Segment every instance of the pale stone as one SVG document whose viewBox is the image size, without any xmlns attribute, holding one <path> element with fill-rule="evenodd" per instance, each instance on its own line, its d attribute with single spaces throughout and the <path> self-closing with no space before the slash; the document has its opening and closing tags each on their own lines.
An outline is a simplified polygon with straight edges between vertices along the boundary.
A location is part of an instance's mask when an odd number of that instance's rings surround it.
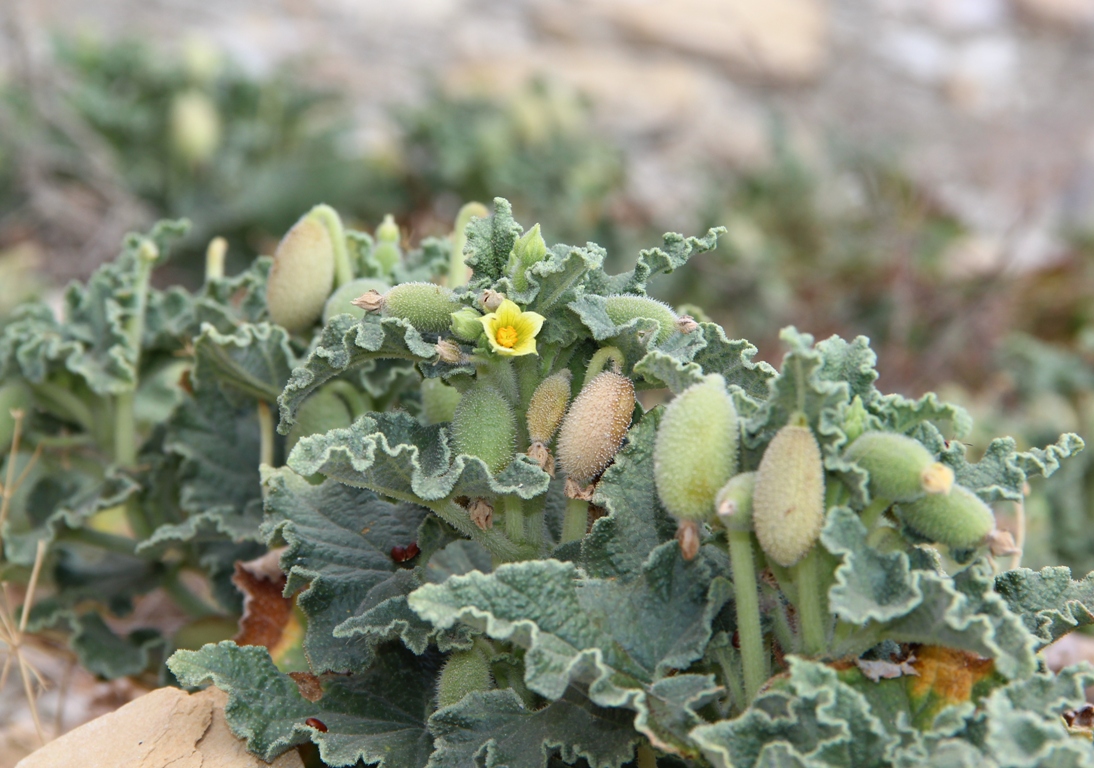
<svg viewBox="0 0 1094 768">
<path fill-rule="evenodd" d="M 19 762 L 15 768 L 166 768 L 280 768 L 304 768 L 296 750 L 290 750 L 268 764 L 246 751 L 245 742 L 235 737 L 228 727 L 224 712 L 227 695 L 214 687 L 192 695 L 176 688 L 160 688 L 133 701 L 114 712 L 96 719 L 47 744 Z"/>
<path fill-rule="evenodd" d="M 602 21 L 639 40 L 682 52 L 713 58 L 752 77 L 779 82 L 800 82 L 815 79 L 823 69 L 828 49 L 828 23 L 827 4 L 821 0 L 699 0 L 584 0 L 580 3 L 559 3 L 548 6 L 539 16 L 549 16 L 548 26 L 557 30 L 567 14 L 577 14 L 572 27 L 591 17 L 594 22 Z"/>
</svg>

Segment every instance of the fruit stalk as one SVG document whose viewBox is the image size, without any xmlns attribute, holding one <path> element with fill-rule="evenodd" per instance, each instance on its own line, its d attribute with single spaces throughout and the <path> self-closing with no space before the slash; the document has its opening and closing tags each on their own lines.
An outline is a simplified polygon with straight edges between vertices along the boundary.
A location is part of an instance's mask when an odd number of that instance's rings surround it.
<svg viewBox="0 0 1094 768">
<path fill-rule="evenodd" d="M 733 581 L 745 689 L 746 705 L 752 701 L 763 684 L 768 678 L 768 656 L 764 649 L 760 617 L 757 585 L 751 538 L 749 531 L 728 530 L 727 534 Z"/>
</svg>

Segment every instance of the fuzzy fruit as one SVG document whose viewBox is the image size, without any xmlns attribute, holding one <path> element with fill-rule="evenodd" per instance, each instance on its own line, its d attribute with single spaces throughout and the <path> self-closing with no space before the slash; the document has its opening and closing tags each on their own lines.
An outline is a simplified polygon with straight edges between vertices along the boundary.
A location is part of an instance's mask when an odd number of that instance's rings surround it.
<svg viewBox="0 0 1094 768">
<path fill-rule="evenodd" d="M 480 384 L 463 393 L 455 410 L 451 423 L 453 447 L 456 454 L 465 454 L 482 459 L 492 473 L 499 473 L 514 459 L 517 427 L 515 414 L 507 399 L 496 388 Z"/>
<path fill-rule="evenodd" d="M 562 423 L 557 442 L 557 456 L 562 468 L 571 480 L 581 485 L 587 485 L 599 476 L 610 463 L 621 446 L 630 424 L 635 402 L 634 386 L 629 378 L 613 372 L 603 372 L 587 383 L 572 403 Z"/>
<path fill-rule="evenodd" d="M 738 531 L 751 531 L 753 527 L 752 521 L 753 513 L 753 498 L 756 472 L 746 472 L 735 475 L 719 490 L 715 497 L 715 510 L 717 514 L 717 518 L 727 530 Z"/>
<path fill-rule="evenodd" d="M 349 427 L 353 421 L 353 415 L 346 403 L 339 395 L 328 388 L 319 390 L 304 401 L 297 412 L 294 424 L 286 439 L 286 453 L 290 452 L 301 438 L 316 434 L 322 434 L 336 428 Z"/>
<path fill-rule="evenodd" d="M 900 434 L 871 431 L 862 434 L 846 449 L 845 456 L 868 472 L 870 492 L 873 496 L 899 502 L 911 501 L 929 493 L 948 493 L 953 484 L 953 473 L 951 469 L 935 461 L 934 455 L 917 440 Z"/>
<path fill-rule="evenodd" d="M 450 327 L 453 313 L 461 309 L 462 305 L 455 299 L 451 290 L 435 284 L 423 282 L 412 282 L 398 285 L 390 289 L 383 297 L 383 312 L 387 316 L 405 319 L 416 329 L 423 332 L 440 333 L 446 332 Z"/>
<path fill-rule="evenodd" d="M 788 424 L 780 429 L 767 447 L 757 471 L 753 496 L 753 522 L 756 535 L 763 550 L 773 561 L 785 567 L 793 566 L 812 548 L 818 537 L 824 521 L 824 473 L 820 449 L 810 428 L 804 425 Z"/>
<path fill-rule="evenodd" d="M 468 649 L 453 651 L 446 661 L 438 680 L 437 705 L 441 708 L 455 704 L 464 698 L 469 692 L 490 690 L 495 686 L 486 654 L 476 646 Z"/>
<path fill-rule="evenodd" d="M 736 469 L 739 431 L 737 413 L 722 376 L 712 373 L 676 397 L 667 407 L 658 429 L 654 450 L 654 475 L 658 494 L 663 506 L 679 520 L 706 520 L 714 514 L 715 496 Z"/>
<path fill-rule="evenodd" d="M 530 441 L 546 444 L 552 439 L 559 427 L 565 414 L 570 397 L 572 375 L 569 369 L 562 369 L 540 383 L 531 397 L 526 416 Z"/>
<path fill-rule="evenodd" d="M 334 248 L 327 227 L 307 214 L 289 230 L 278 245 L 267 283 L 267 305 L 271 319 L 292 333 L 303 332 L 319 319 L 333 287 L 335 264 Z"/>
<path fill-rule="evenodd" d="M 661 302 L 646 296 L 622 294 L 607 297 L 605 306 L 607 314 L 615 325 L 623 325 L 637 318 L 643 318 L 655 320 L 659 326 L 659 330 L 655 342 L 659 344 L 665 342 L 675 329 L 678 317 L 671 307 Z"/>
<path fill-rule="evenodd" d="M 948 494 L 929 494 L 909 503 L 901 504 L 897 508 L 900 519 L 913 530 L 930 540 L 955 548 L 968 548 L 981 544 L 996 525 L 992 509 L 972 491 L 960 485 L 954 485 Z"/>
<path fill-rule="evenodd" d="M 437 424 L 452 420 L 461 397 L 460 392 L 447 384 L 439 378 L 429 378 L 423 380 L 421 386 L 421 400 L 422 404 L 421 419 L 424 425 Z"/>
<path fill-rule="evenodd" d="M 365 310 L 352 303 L 354 299 L 371 290 L 383 293 L 389 289 L 388 283 L 382 280 L 371 278 L 359 278 L 343 285 L 332 293 L 324 305 L 322 317 L 323 323 L 327 324 L 333 316 L 340 314 L 350 314 L 359 319 L 364 316 Z"/>
</svg>

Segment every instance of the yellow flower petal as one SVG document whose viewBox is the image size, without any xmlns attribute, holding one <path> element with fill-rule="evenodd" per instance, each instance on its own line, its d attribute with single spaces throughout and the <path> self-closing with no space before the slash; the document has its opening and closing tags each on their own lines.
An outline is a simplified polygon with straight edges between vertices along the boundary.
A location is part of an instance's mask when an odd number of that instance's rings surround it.
<svg viewBox="0 0 1094 768">
<path fill-rule="evenodd" d="M 516 303 L 506 298 L 495 311 L 480 318 L 490 347 L 497 354 L 504 356 L 517 356 L 537 353 L 535 338 L 542 326 L 544 317 L 534 312 L 522 312 Z"/>
</svg>

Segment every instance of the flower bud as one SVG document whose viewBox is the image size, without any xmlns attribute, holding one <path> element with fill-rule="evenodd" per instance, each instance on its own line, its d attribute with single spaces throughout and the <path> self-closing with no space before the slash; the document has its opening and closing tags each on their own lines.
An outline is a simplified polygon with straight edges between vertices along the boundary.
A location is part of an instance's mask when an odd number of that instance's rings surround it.
<svg viewBox="0 0 1094 768">
<path fill-rule="evenodd" d="M 450 326 L 453 334 L 459 339 L 466 342 L 475 342 L 483 333 L 484 327 L 481 321 L 482 314 L 471 307 L 466 307 L 452 313 Z"/>
<path fill-rule="evenodd" d="M 286 439 L 286 452 L 290 452 L 301 438 L 312 435 L 325 433 L 333 429 L 347 427 L 353 423 L 353 415 L 346 403 L 337 393 L 328 388 L 321 388 L 304 401 L 297 412 L 294 424 Z"/>
<path fill-rule="evenodd" d="M 853 442 L 867 430 L 868 420 L 868 414 L 863 403 L 861 396 L 856 395 L 852 401 L 844 419 L 843 430 L 847 437 L 849 443 Z"/>
<path fill-rule="evenodd" d="M 548 250 L 545 241 L 540 232 L 540 227 L 538 223 L 514 243 L 514 245 L 507 270 L 512 278 L 514 287 L 518 290 L 525 290 L 528 286 L 528 281 L 526 275 L 528 269 L 545 258 Z"/>
<path fill-rule="evenodd" d="M 995 527 L 994 512 L 974 492 L 960 485 L 954 485 L 948 494 L 927 494 L 914 501 L 900 504 L 897 508 L 898 516 L 909 528 L 928 539 L 955 548 L 968 548 L 982 544 Z"/>
<path fill-rule="evenodd" d="M 565 414 L 570 397 L 572 375 L 570 369 L 562 369 L 541 382 L 532 395 L 526 414 L 529 437 L 534 442 L 539 442 L 545 445 L 549 443 L 558 429 Z"/>
<path fill-rule="evenodd" d="M 495 312 L 501 305 L 505 299 L 505 295 L 492 289 L 484 289 L 480 295 L 479 300 L 486 312 Z"/>
<path fill-rule="evenodd" d="M 427 378 L 422 381 L 420 392 L 422 405 L 421 418 L 422 423 L 426 425 L 438 424 L 452 420 L 461 397 L 460 391 L 448 385 L 441 378 Z"/>
<path fill-rule="evenodd" d="M 655 342 L 659 344 L 664 342 L 676 328 L 678 317 L 671 307 L 647 296 L 623 294 L 607 297 L 605 306 L 607 314 L 615 325 L 623 325 L 636 318 L 643 318 L 655 320 L 659 327 Z"/>
<path fill-rule="evenodd" d="M 456 454 L 465 454 L 478 457 L 484 461 L 491 473 L 495 474 L 505 469 L 514 458 L 516 433 L 516 417 L 508 401 L 501 392 L 491 386 L 480 384 L 463 393 L 453 415 L 451 428 L 453 449 Z"/>
<path fill-rule="evenodd" d="M 778 431 L 767 447 L 758 468 L 753 491 L 753 526 L 762 549 L 773 561 L 785 567 L 793 566 L 814 546 L 824 522 L 824 473 L 820 449 L 810 427 L 788 423 Z"/>
<path fill-rule="evenodd" d="M 441 339 L 436 343 L 435 348 L 440 362 L 454 365 L 460 363 L 465 359 L 462 351 L 459 345 L 448 339 Z"/>
<path fill-rule="evenodd" d="M 917 440 L 901 434 L 872 431 L 864 433 L 848 446 L 844 457 L 854 462 L 869 473 L 869 488 L 873 496 L 900 502 L 912 501 L 927 493 L 948 493 L 954 482 L 953 470 L 935 461 L 933 454 Z"/>
<path fill-rule="evenodd" d="M 438 708 L 450 706 L 462 700 L 470 692 L 492 690 L 495 686 L 486 655 L 477 645 L 465 650 L 456 650 L 451 653 L 445 663 L 438 679 L 437 702 Z"/>
<path fill-rule="evenodd" d="M 753 497 L 756 472 L 745 472 L 734 476 L 720 489 L 715 498 L 715 507 L 717 518 L 727 530 L 738 531 L 751 531 L 753 527 L 752 521 L 753 509 Z"/>
<path fill-rule="evenodd" d="M 333 288 L 335 265 L 334 247 L 327 229 L 323 224 L 307 214 L 289 230 L 278 245 L 267 281 L 267 306 L 271 319 L 291 333 L 303 332 L 321 318 L 324 306 Z"/>
<path fill-rule="evenodd" d="M 587 485 L 597 478 L 611 462 L 621 446 L 630 425 L 635 402 L 634 386 L 629 378 L 613 372 L 603 372 L 587 383 L 572 403 L 562 423 L 557 442 L 557 456 L 562 468 L 571 480 L 580 485 Z"/>
<path fill-rule="evenodd" d="M 382 293 L 388 290 L 390 286 L 385 281 L 372 278 L 359 278 L 341 286 L 327 299 L 323 311 L 322 319 L 324 324 L 328 323 L 333 316 L 340 314 L 350 314 L 357 318 L 361 318 L 365 313 L 364 307 L 355 303 L 356 299 L 370 291 Z"/>
<path fill-rule="evenodd" d="M 658 429 L 654 450 L 654 475 L 658 494 L 663 507 L 679 520 L 704 520 L 713 517 L 715 496 L 736 468 L 739 432 L 737 412 L 722 375 L 711 374 L 676 397 L 667 407 Z"/>
<path fill-rule="evenodd" d="M 422 332 L 443 333 L 450 328 L 452 314 L 462 308 L 450 289 L 430 283 L 422 282 L 412 282 L 394 286 L 383 296 L 383 312 L 387 316 L 405 319 L 416 329 Z"/>
<path fill-rule="evenodd" d="M 400 231 L 391 214 L 387 214 L 376 230 L 376 242 L 372 254 L 381 267 L 385 274 L 390 274 L 402 257 L 402 252 L 400 246 Z"/>
</svg>

